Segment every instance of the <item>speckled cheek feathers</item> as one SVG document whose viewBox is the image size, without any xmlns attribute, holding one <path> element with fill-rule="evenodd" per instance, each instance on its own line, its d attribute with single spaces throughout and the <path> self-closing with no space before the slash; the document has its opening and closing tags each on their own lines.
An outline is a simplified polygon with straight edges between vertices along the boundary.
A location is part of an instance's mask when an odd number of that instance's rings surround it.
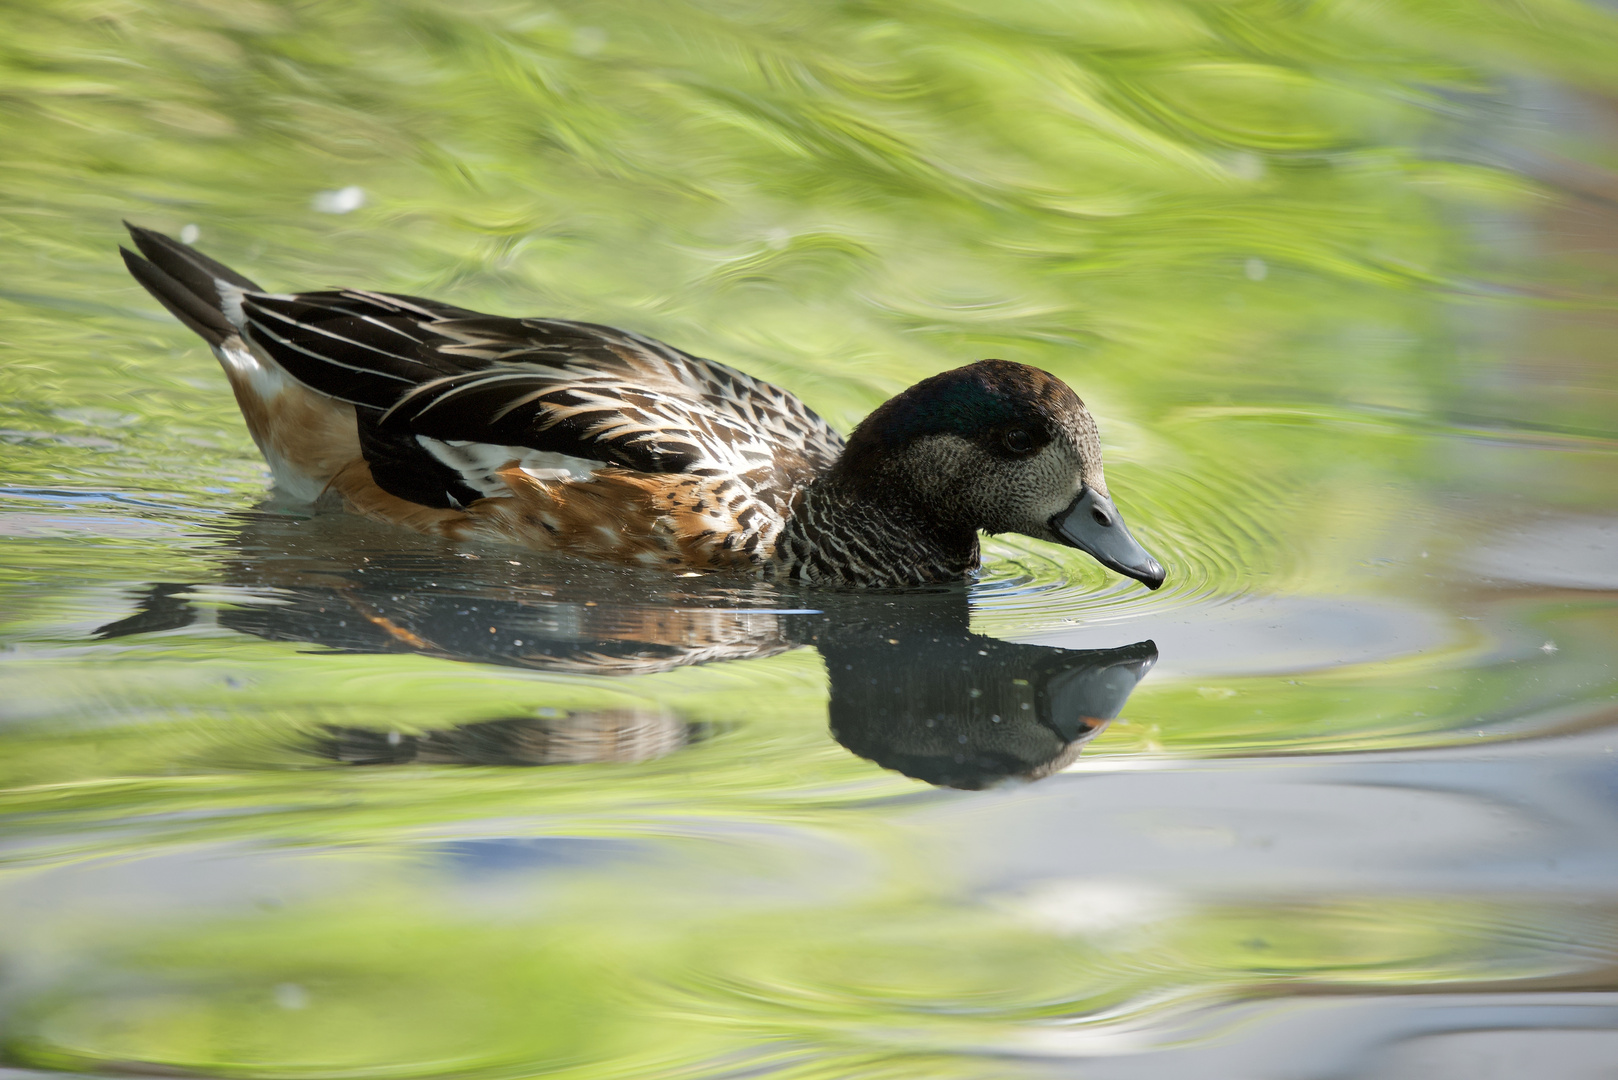
<svg viewBox="0 0 1618 1080">
<path fill-rule="evenodd" d="M 1099 477 L 1099 466 L 1088 470 L 1075 445 L 1059 437 L 1028 457 L 1009 458 L 989 452 L 977 443 L 954 435 L 937 435 L 915 440 L 896 463 L 913 482 L 901 496 L 916 501 L 928 513 L 943 520 L 962 523 L 989 533 L 1017 532 L 1043 539 L 1053 539 L 1047 522 L 1070 505 L 1086 483 L 1085 472 Z"/>
</svg>

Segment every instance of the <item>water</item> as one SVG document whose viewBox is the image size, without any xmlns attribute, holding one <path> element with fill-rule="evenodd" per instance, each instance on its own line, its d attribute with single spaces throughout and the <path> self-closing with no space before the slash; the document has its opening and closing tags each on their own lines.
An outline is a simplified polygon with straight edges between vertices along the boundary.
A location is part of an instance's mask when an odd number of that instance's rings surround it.
<svg viewBox="0 0 1618 1080">
<path fill-rule="evenodd" d="M 1601 1077 L 1618 1057 L 1618 400 L 1615 19 L 1605 7 L 1134 2 L 894 5 L 42 3 L 7 12 L 0 155 L 0 1076 L 560 1077 Z M 999 537 L 971 587 L 861 595 L 620 572 L 497 547 L 454 547 L 276 503 L 215 362 L 126 277 L 115 256 L 121 216 L 184 236 L 275 289 L 351 284 L 432 295 L 475 308 L 620 323 L 784 384 L 842 428 L 921 375 L 991 354 L 1041 365 L 1071 382 L 1100 418 L 1114 496 L 1170 580 L 1152 594 L 1064 549 Z"/>
</svg>

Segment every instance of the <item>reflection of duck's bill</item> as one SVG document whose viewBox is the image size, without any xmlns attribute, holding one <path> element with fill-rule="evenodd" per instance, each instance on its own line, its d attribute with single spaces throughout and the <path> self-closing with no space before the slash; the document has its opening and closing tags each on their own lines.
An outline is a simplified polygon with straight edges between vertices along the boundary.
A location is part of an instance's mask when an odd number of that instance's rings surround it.
<svg viewBox="0 0 1618 1080">
<path fill-rule="evenodd" d="M 1154 642 L 1148 640 L 1114 649 L 1085 654 L 1092 660 L 1053 675 L 1043 689 L 1046 696 L 1045 721 L 1066 741 L 1088 741 L 1098 734 L 1119 714 L 1134 689 L 1157 662 L 1158 653 Z"/>
<path fill-rule="evenodd" d="M 1133 537 L 1111 500 L 1087 486 L 1069 508 L 1051 519 L 1050 527 L 1066 543 L 1088 553 L 1103 565 L 1119 573 L 1140 581 L 1154 591 L 1165 581 L 1165 570 Z"/>
</svg>

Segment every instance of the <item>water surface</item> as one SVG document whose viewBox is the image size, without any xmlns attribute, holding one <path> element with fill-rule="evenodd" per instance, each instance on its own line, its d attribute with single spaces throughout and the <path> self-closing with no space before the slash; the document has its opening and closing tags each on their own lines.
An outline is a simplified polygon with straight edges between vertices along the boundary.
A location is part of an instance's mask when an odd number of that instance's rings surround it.
<svg viewBox="0 0 1618 1080">
<path fill-rule="evenodd" d="M 1608 8 L 1533 0 L 1511 6 L 1133 2 L 903 5 L 134 3 L 92 0 L 10 11 L 0 69 L 0 1069 L 0 1073 L 256 1077 L 1437 1077 L 1606 1076 L 1618 1054 L 1618 329 L 1617 24 Z M 1070 381 L 1100 419 L 1113 495 L 1170 580 L 1153 594 L 1069 551 L 1014 537 L 989 538 L 982 577 L 963 587 L 858 594 L 613 570 L 492 546 L 452 546 L 277 502 L 213 358 L 123 274 L 119 217 L 182 235 L 274 289 L 354 285 L 431 295 L 482 310 L 615 322 L 781 383 L 843 428 L 920 376 L 988 355 L 1035 363 Z"/>
</svg>

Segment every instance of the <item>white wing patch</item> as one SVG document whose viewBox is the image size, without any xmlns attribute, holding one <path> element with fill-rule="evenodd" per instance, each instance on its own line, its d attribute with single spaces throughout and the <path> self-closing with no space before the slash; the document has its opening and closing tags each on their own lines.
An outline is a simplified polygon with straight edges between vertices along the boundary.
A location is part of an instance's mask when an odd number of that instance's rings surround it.
<svg viewBox="0 0 1618 1080">
<path fill-rule="evenodd" d="M 509 487 L 495 474 L 515 460 L 523 471 L 539 480 L 587 480 L 598 470 L 606 466 L 605 462 L 528 448 L 458 440 L 441 440 L 417 434 L 417 442 L 440 462 L 458 472 L 466 483 L 485 497 L 501 497 L 511 494 Z"/>
</svg>

